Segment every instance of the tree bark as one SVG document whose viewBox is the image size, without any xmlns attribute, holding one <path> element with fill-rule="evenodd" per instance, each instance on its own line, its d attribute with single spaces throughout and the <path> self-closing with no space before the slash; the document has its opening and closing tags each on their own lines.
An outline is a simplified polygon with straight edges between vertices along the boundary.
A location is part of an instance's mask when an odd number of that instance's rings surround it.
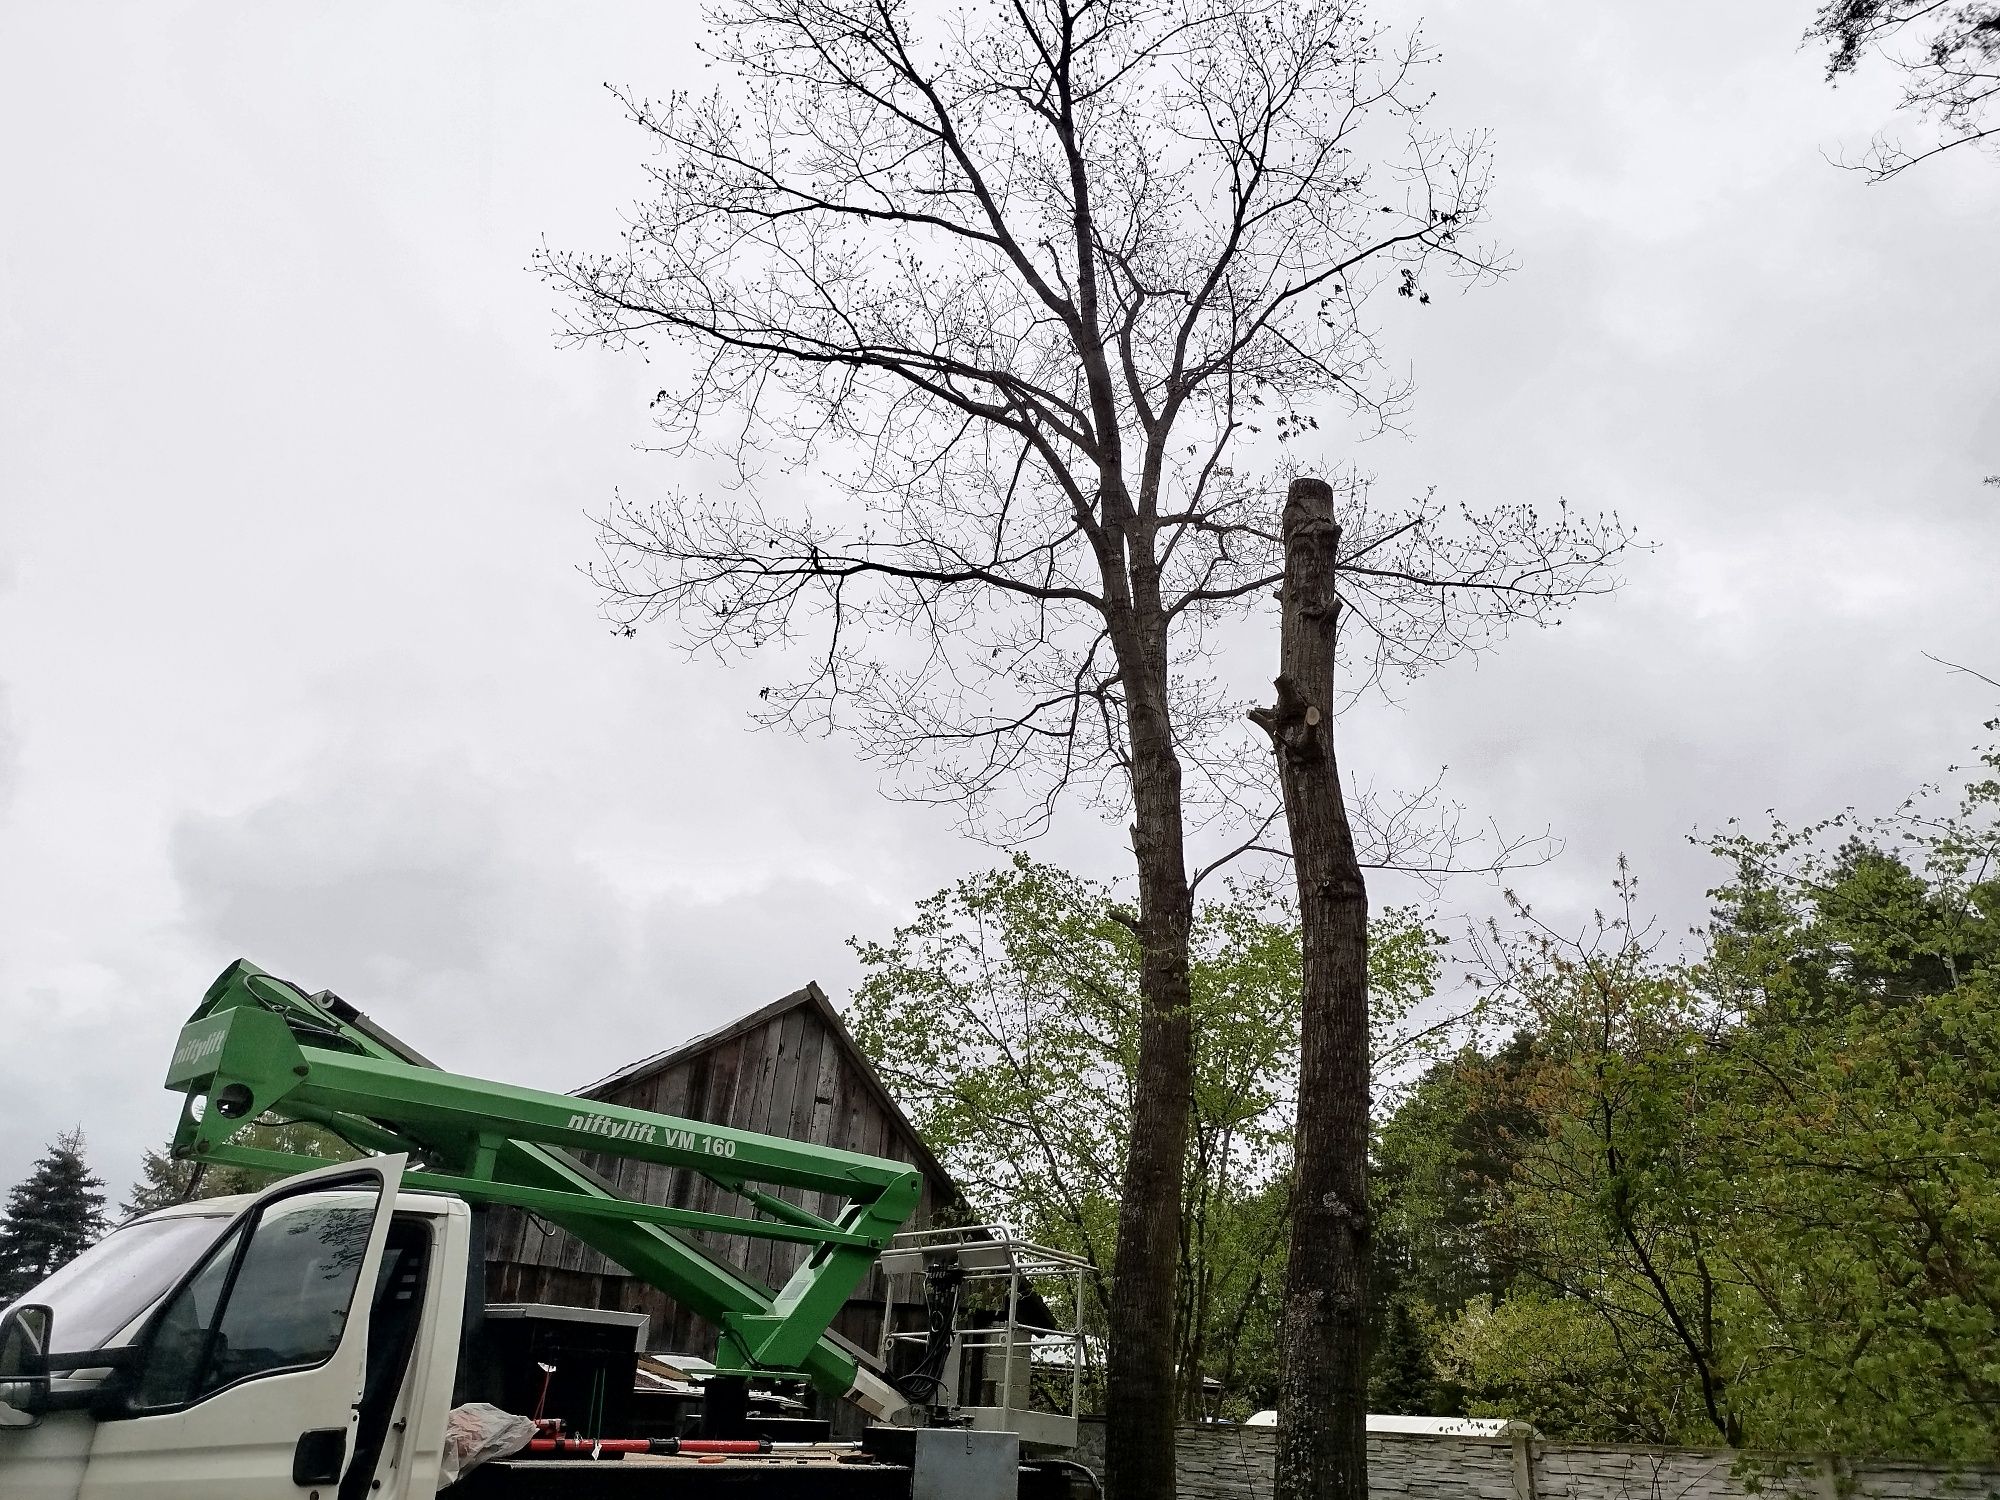
<svg viewBox="0 0 2000 1500">
<path fill-rule="evenodd" d="M 1142 1010 L 1129 1151 L 1121 1199 L 1108 1333 L 1106 1491 L 1108 1500 L 1172 1500 L 1175 1495 L 1174 1436 L 1176 1409 L 1175 1306 L 1185 1152 L 1192 1087 L 1189 950 L 1192 909 L 1183 844 L 1181 770 L 1172 734 L 1163 618 L 1154 630 L 1136 629 L 1117 648 L 1126 679 L 1134 809 L 1132 833 L 1138 880 Z M 1139 578 L 1142 608 L 1151 603 Z"/>
<path fill-rule="evenodd" d="M 1302 923 L 1301 1056 L 1292 1224 L 1283 1312 L 1274 1500 L 1366 1500 L 1367 1289 L 1371 1234 L 1367 1186 L 1369 1110 L 1367 894 L 1342 796 L 1332 732 L 1339 528 L 1333 517 L 1333 491 L 1323 480 L 1298 479 L 1289 488 L 1282 519 L 1285 564 L 1276 705 L 1250 715 L 1271 736 L 1281 779 Z"/>
</svg>

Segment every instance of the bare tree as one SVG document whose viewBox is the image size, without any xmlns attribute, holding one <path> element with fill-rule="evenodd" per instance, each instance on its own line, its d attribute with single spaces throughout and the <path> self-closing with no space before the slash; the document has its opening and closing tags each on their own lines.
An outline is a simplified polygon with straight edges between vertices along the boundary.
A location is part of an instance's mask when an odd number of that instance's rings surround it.
<svg viewBox="0 0 2000 1500">
<path fill-rule="evenodd" d="M 1850 164 L 1874 182 L 1882 182 L 1929 158 L 1958 147 L 2000 139 L 2000 123 L 1992 122 L 1992 104 L 2000 89 L 2000 5 L 1991 0 L 1826 0 L 1805 40 L 1831 45 L 1828 78 L 1838 81 L 1872 54 L 1903 73 L 1902 108 L 1935 126 L 1935 138 L 1911 148 L 1886 135 L 1878 136 L 1861 159 Z"/>
<path fill-rule="evenodd" d="M 604 520 L 598 581 L 621 628 L 670 619 L 690 649 L 776 649 L 797 668 L 761 691 L 765 723 L 853 732 L 899 794 L 959 804 L 973 829 L 1001 841 L 1034 833 L 1067 792 L 1131 820 L 1144 1013 L 1109 1326 L 1109 1489 L 1123 1500 L 1173 1495 L 1173 1288 L 1190 1089 L 1188 946 L 1194 884 L 1269 827 L 1269 756 L 1253 752 L 1241 702 L 1208 670 L 1219 626 L 1261 604 L 1283 571 L 1261 484 L 1239 472 L 1336 409 L 1388 423 L 1409 393 L 1384 373 L 1367 307 L 1383 291 L 1427 302 L 1427 272 L 1484 278 L 1497 264 L 1467 239 L 1486 192 L 1483 141 L 1452 139 L 1426 124 L 1420 44 L 1392 41 L 1340 0 L 1015 0 L 922 22 L 899 0 L 724 0 L 708 15 L 728 93 L 623 100 L 659 148 L 652 186 L 613 254 L 543 253 L 540 268 L 570 298 L 569 334 L 609 346 L 672 342 L 684 373 L 654 403 L 670 449 L 726 462 L 721 492 L 617 504 Z M 1431 665 L 1594 588 L 1625 539 L 1616 523 L 1513 509 L 1458 516 L 1431 501 L 1385 510 L 1354 492 L 1342 565 L 1360 679 Z M 1189 836 L 1214 840 L 1215 857 L 1197 866 Z"/>
</svg>

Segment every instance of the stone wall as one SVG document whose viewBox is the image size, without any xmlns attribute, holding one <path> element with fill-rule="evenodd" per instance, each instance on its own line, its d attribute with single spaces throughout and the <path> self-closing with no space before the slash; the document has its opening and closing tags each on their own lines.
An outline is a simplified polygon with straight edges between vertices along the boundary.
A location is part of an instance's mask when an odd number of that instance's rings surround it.
<svg viewBox="0 0 2000 1500">
<path fill-rule="evenodd" d="M 1547 1443 L 1522 1432 L 1512 1439 L 1372 1433 L 1368 1440 L 1372 1500 L 1751 1500 L 1993 1500 L 2000 1500 L 2000 1470 L 1956 1471 L 1922 1464 L 1766 1457 L 1747 1460 L 1732 1451 Z M 1176 1435 L 1180 1500 L 1268 1500 L 1272 1492 L 1274 1430 L 1228 1426 L 1183 1426 Z M 1102 1472 L 1103 1422 L 1086 1419 L 1074 1457 Z"/>
<path fill-rule="evenodd" d="M 1370 1434 L 1369 1451 L 1371 1494 L 1384 1500 L 1518 1500 L 1515 1445 L 1509 1442 Z M 1272 1490 L 1274 1429 L 1193 1425 L 1180 1427 L 1177 1434 L 1177 1467 L 1181 1500 L 1268 1500 Z M 1074 1457 L 1101 1473 L 1103 1464 L 1103 1429 L 1101 1420 L 1084 1420 Z"/>
</svg>

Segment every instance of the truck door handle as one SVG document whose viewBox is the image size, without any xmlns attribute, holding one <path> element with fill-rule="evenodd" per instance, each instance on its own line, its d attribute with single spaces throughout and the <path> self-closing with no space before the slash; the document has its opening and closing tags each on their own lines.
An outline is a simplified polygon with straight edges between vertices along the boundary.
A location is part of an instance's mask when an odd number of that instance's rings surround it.
<svg viewBox="0 0 2000 1500">
<path fill-rule="evenodd" d="M 295 1447 L 291 1478 L 295 1485 L 306 1486 L 339 1483 L 344 1466 L 347 1432 L 345 1428 L 307 1431 L 300 1436 Z"/>
</svg>

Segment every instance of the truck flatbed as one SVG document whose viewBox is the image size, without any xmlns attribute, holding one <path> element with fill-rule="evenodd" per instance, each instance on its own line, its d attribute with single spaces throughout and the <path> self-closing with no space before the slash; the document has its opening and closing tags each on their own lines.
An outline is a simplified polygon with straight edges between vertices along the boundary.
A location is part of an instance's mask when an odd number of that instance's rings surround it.
<svg viewBox="0 0 2000 1500">
<path fill-rule="evenodd" d="M 912 1484 L 912 1469 L 899 1465 L 838 1460 L 830 1456 L 711 1459 L 633 1455 L 616 1461 L 568 1460 L 502 1460 L 483 1465 L 446 1493 L 467 1500 L 670 1500 L 702 1500 L 706 1497 L 754 1496 L 764 1500 L 907 1500 Z"/>
</svg>

